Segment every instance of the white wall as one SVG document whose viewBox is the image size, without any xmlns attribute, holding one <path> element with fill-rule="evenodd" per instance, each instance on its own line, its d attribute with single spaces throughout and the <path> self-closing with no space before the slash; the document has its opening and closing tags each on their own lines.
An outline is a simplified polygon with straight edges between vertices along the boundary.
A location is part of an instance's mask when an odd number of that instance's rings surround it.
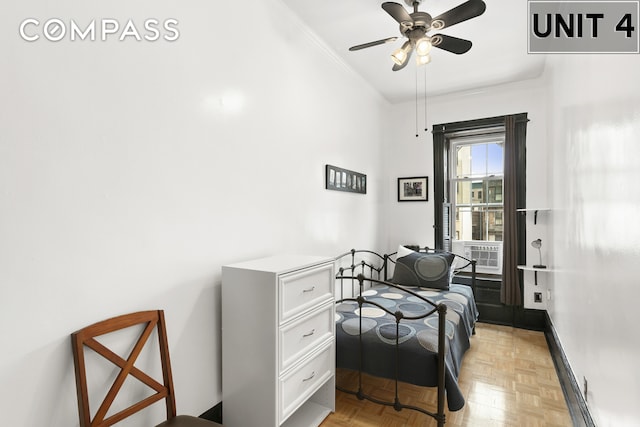
<svg viewBox="0 0 640 427">
<path fill-rule="evenodd" d="M 640 63 L 636 55 L 566 55 L 554 57 L 550 62 L 546 77 L 549 82 L 548 113 L 549 168 L 552 205 L 553 256 L 552 260 L 555 295 L 549 307 L 551 317 L 580 386 L 586 376 L 588 383 L 588 406 L 598 426 L 636 426 L 640 417 L 640 371 L 637 364 L 637 355 L 640 348 L 640 330 L 637 325 L 640 265 L 638 261 L 640 253 L 639 236 L 640 194 L 637 190 L 640 124 Z"/>
<path fill-rule="evenodd" d="M 220 269 L 223 264 L 281 252 L 337 254 L 356 246 L 376 248 L 384 244 L 384 220 L 379 213 L 385 197 L 381 150 L 387 104 L 313 38 L 278 0 L 249 0 L 241 3 L 194 0 L 186 3 L 166 0 L 125 1 L 31 0 L 3 3 L 0 9 L 2 63 L 0 67 L 0 306 L 0 408 L 5 426 L 78 426 L 69 334 L 78 328 L 110 316 L 141 309 L 165 308 L 180 413 L 199 414 L 220 401 Z M 19 23 L 29 17 L 87 24 L 90 19 L 113 18 L 119 21 L 176 18 L 181 37 L 175 42 L 100 41 L 25 42 L 18 34 Z M 367 196 L 324 191 L 324 165 L 328 163 L 368 174 Z"/>
<path fill-rule="evenodd" d="M 412 243 L 434 247 L 433 166 L 433 144 L 432 133 L 433 125 L 519 113 L 528 113 L 527 140 L 527 206 L 546 204 L 547 190 L 546 175 L 536 173 L 535 167 L 546 162 L 546 118 L 544 99 L 544 83 L 540 78 L 515 83 L 478 89 L 451 95 L 427 98 L 427 116 L 428 132 L 424 132 L 424 99 L 418 101 L 419 137 L 416 138 L 416 102 L 393 105 L 390 123 L 392 127 L 385 141 L 386 159 L 385 165 L 389 180 L 390 202 L 387 213 L 389 228 L 389 238 L 388 247 L 392 249 L 403 243 Z M 429 202 L 395 202 L 397 177 L 418 176 L 429 175 Z M 528 235 L 533 235 L 534 230 L 528 230 Z"/>
</svg>

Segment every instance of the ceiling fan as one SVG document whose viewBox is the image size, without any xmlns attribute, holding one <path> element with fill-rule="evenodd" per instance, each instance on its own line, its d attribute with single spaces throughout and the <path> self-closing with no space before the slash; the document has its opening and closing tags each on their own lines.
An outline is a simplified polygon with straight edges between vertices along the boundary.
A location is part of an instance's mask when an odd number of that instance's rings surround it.
<svg viewBox="0 0 640 427">
<path fill-rule="evenodd" d="M 464 54 L 473 46 L 471 41 L 442 34 L 435 34 L 430 36 L 426 33 L 432 30 L 441 30 L 478 16 L 485 12 L 486 6 L 483 0 L 469 0 L 434 18 L 428 13 L 418 11 L 418 7 L 424 0 L 405 0 L 406 4 L 413 7 L 413 13 L 409 14 L 401 4 L 393 2 L 384 2 L 381 7 L 400 24 L 400 33 L 407 39 L 403 45 L 391 55 L 394 62 L 393 71 L 398 71 L 406 66 L 414 49 L 416 52 L 418 65 L 427 64 L 430 60 L 429 52 L 433 46 L 456 54 Z M 396 41 L 398 37 L 387 38 L 351 47 L 348 51 L 355 51 Z"/>
</svg>

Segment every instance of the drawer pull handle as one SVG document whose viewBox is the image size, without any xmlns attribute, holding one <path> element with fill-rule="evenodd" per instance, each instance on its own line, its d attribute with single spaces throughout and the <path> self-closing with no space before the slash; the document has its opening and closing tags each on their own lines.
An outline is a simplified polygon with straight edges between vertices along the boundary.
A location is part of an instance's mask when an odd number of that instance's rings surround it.
<svg viewBox="0 0 640 427">
<path fill-rule="evenodd" d="M 303 335 L 303 339 L 305 337 L 307 337 L 311 336 L 315 334 L 315 329 L 312 329 L 311 331 Z"/>
<path fill-rule="evenodd" d="M 315 290 L 315 286 L 311 286 L 313 287 L 305 289 L 304 288 L 303 293 L 312 292 Z"/>
<path fill-rule="evenodd" d="M 304 378 L 302 381 L 302 382 L 306 382 L 314 378 L 315 376 L 315 371 L 313 371 L 311 375 L 307 378 Z"/>
</svg>

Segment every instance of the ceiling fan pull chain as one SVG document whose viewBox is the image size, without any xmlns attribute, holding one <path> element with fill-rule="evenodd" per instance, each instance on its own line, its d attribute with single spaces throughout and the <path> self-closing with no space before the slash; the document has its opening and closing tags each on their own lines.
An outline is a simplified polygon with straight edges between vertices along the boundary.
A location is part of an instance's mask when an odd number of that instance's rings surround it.
<svg viewBox="0 0 640 427">
<path fill-rule="evenodd" d="M 419 66 L 416 66 L 415 69 L 416 70 L 415 75 L 415 88 L 416 86 L 415 95 L 415 132 L 416 130 L 415 136 L 419 138 L 418 127 L 418 70 Z"/>
<path fill-rule="evenodd" d="M 428 124 L 427 117 L 427 74 L 426 65 L 424 68 L 424 107 L 425 119 L 424 124 L 425 126 L 424 131 L 426 132 L 428 131 L 427 122 Z"/>
</svg>

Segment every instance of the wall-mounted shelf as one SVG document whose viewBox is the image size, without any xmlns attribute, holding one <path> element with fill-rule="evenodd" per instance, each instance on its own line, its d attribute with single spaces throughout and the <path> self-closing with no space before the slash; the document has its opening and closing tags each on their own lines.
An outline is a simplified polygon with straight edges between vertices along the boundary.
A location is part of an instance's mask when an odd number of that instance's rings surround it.
<svg viewBox="0 0 640 427">
<path fill-rule="evenodd" d="M 539 268 L 531 266 L 523 265 L 518 265 L 517 268 L 522 270 L 531 271 L 538 271 L 547 272 L 551 272 L 554 270 L 547 268 Z"/>
<path fill-rule="evenodd" d="M 534 273 L 534 278 L 535 286 L 538 286 L 537 276 L 538 272 L 550 272 L 554 271 L 548 268 L 539 268 L 531 266 L 523 265 L 518 265 L 517 268 L 524 271 L 533 271 Z"/>
<path fill-rule="evenodd" d="M 528 212 L 533 212 L 534 214 L 534 224 L 537 224 L 537 220 L 538 212 L 545 211 L 549 211 L 552 209 L 548 208 L 524 208 L 520 209 L 517 209 L 517 212 L 521 212 L 526 214 Z"/>
<path fill-rule="evenodd" d="M 546 309 L 546 303 L 543 296 L 546 290 L 548 301 L 550 298 L 550 294 L 545 281 L 539 287 L 538 278 L 538 273 L 540 272 L 553 273 L 553 270 L 549 268 L 544 268 L 536 267 L 534 263 L 533 265 L 518 265 L 517 268 L 522 271 L 532 271 L 534 274 L 534 286 L 531 286 L 530 282 L 525 281 L 524 286 L 524 307 L 532 309 Z M 551 211 L 551 208 L 547 207 L 532 207 L 530 208 L 523 208 L 517 209 L 517 212 L 526 215 L 530 212 L 533 213 L 533 224 L 537 226 L 538 213 L 541 212 L 545 213 Z M 532 246 L 540 251 L 538 246 L 535 246 L 532 241 Z M 542 264 L 541 252 L 540 255 L 540 264 Z"/>
</svg>

